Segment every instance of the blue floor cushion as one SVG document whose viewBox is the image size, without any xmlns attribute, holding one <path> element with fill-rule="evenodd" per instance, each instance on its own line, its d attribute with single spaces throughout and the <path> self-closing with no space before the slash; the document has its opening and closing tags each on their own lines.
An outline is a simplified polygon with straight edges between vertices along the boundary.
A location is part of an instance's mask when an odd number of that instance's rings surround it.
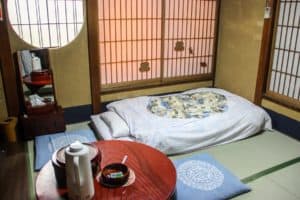
<svg viewBox="0 0 300 200">
<path fill-rule="evenodd" d="M 251 190 L 248 186 L 244 184 L 226 168 L 216 161 L 213 157 L 208 154 L 204 153 L 205 154 L 199 154 L 183 159 L 173 160 L 177 173 L 177 182 L 176 186 L 177 192 L 177 200 L 197 200 L 201 199 L 210 200 L 215 200 L 228 199 Z"/>
<path fill-rule="evenodd" d="M 53 152 L 65 146 L 78 140 L 78 141 L 87 143 L 96 141 L 94 134 L 91 130 L 87 129 L 82 129 L 84 130 L 78 130 L 59 133 L 40 136 L 36 136 L 35 139 L 35 170 L 40 170 L 51 158 Z"/>
</svg>

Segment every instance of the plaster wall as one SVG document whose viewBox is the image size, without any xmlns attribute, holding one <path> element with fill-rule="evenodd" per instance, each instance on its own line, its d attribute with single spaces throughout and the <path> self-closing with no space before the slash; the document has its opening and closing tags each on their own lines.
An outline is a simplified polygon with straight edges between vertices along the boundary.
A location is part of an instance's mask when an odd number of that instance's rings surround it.
<svg viewBox="0 0 300 200">
<path fill-rule="evenodd" d="M 219 26 L 219 38 L 215 86 L 222 88 L 240 95 L 253 102 L 254 98 L 260 51 L 260 46 L 262 35 L 264 7 L 265 1 L 257 0 L 246 1 L 242 0 L 229 0 L 227 1 L 221 1 L 221 10 Z"/>
</svg>

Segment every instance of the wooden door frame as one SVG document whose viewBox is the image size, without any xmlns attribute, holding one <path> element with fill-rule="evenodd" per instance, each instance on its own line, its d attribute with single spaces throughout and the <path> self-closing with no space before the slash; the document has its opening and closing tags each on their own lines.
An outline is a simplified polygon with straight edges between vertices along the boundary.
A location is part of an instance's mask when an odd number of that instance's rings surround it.
<svg viewBox="0 0 300 200">
<path fill-rule="evenodd" d="M 274 33 L 273 29 L 275 24 L 276 14 L 276 10 L 279 0 L 266 0 L 266 6 L 270 6 L 271 10 L 271 18 L 267 19 L 264 19 L 263 33 L 262 37 L 260 53 L 259 61 L 259 65 L 256 84 L 255 95 L 254 103 L 258 105 L 261 105 L 262 100 L 264 96 L 264 94 L 266 90 L 268 75 L 269 67 L 270 63 L 271 49 L 273 38 Z"/>
<path fill-rule="evenodd" d="M 88 32 L 88 37 L 89 65 L 90 73 L 91 89 L 92 111 L 95 114 L 100 112 L 101 110 L 100 83 L 100 71 L 98 65 L 98 63 L 100 63 L 99 53 L 98 42 L 99 28 L 98 21 L 98 1 L 89 1 L 87 0 L 86 3 L 87 16 Z"/>
<path fill-rule="evenodd" d="M 273 102 L 288 108 L 299 111 L 300 110 L 298 106 L 290 102 L 289 103 L 289 99 L 279 99 L 275 97 L 271 94 L 267 93 L 268 84 L 269 81 L 268 76 L 271 71 L 271 64 L 272 66 L 271 60 L 274 52 L 272 48 L 274 44 L 276 30 L 274 30 L 279 16 L 280 0 L 266 0 L 266 4 L 270 3 L 268 4 L 271 8 L 271 19 L 264 19 L 263 35 L 261 45 L 258 74 L 257 75 L 257 82 L 256 86 L 254 104 L 261 105 L 263 98 L 267 99 Z"/>
<path fill-rule="evenodd" d="M 1 46 L 0 51 L 0 68 L 2 76 L 3 84 L 5 95 L 8 116 L 18 116 L 19 114 L 19 99 L 18 94 L 16 74 L 16 70 L 14 65 L 13 56 L 11 52 L 11 48 L 10 43 L 8 29 L 8 16 L 7 11 L 6 0 L 0 0 L 2 4 L 3 15 L 3 19 L 0 23 L 0 42 Z"/>
</svg>

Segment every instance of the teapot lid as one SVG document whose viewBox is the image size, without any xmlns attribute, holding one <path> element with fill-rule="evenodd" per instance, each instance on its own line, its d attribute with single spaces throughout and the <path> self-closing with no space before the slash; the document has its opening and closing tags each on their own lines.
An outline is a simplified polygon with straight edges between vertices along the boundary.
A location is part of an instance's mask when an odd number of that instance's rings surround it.
<svg viewBox="0 0 300 200">
<path fill-rule="evenodd" d="M 81 151 L 84 147 L 82 143 L 78 141 L 74 141 L 76 142 L 70 144 L 70 149 L 69 147 L 70 152 L 75 153 Z"/>
<path fill-rule="evenodd" d="M 100 153 L 97 147 L 92 144 L 84 143 L 81 144 L 89 149 L 89 156 L 90 160 L 92 160 L 96 159 L 99 153 Z M 56 161 L 62 165 L 65 165 L 65 152 L 68 147 L 70 150 L 70 145 L 63 147 L 58 150 L 55 157 Z"/>
</svg>

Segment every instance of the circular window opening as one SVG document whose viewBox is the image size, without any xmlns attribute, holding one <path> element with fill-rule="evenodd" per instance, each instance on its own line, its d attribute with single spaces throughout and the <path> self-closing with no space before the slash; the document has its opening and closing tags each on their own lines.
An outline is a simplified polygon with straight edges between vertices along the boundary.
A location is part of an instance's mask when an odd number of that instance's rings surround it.
<svg viewBox="0 0 300 200">
<path fill-rule="evenodd" d="M 49 48 L 55 48 L 63 46 L 75 39 L 82 27 L 84 18 L 83 9 L 83 0 L 13 0 L 7 0 L 8 14 L 13 29 L 19 37 L 28 43 L 36 47 Z"/>
</svg>

